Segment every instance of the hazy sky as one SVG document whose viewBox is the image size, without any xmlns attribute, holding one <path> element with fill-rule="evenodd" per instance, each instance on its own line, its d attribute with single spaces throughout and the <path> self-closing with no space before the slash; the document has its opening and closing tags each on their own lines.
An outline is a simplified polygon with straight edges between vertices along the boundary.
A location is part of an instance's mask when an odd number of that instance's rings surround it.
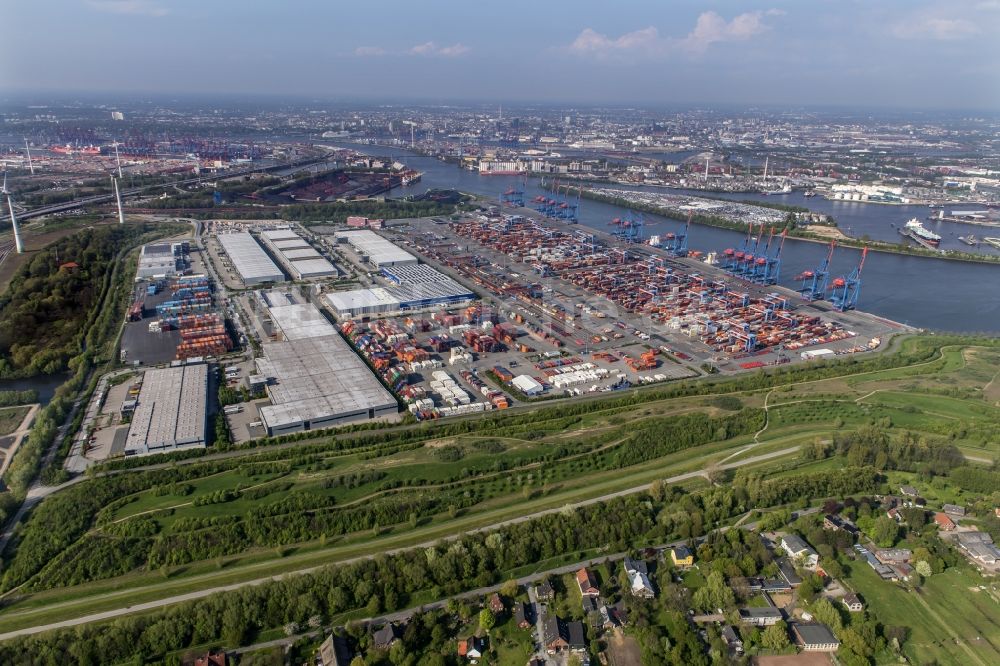
<svg viewBox="0 0 1000 666">
<path fill-rule="evenodd" d="M 795 1 L 463 0 L 459 1 L 215 0 L 3 0 L 3 39 L 0 43 L 0 90 L 58 90 L 271 93 L 340 98 L 628 103 L 791 103 L 1000 109 L 1000 0 L 799 0 Z"/>
</svg>

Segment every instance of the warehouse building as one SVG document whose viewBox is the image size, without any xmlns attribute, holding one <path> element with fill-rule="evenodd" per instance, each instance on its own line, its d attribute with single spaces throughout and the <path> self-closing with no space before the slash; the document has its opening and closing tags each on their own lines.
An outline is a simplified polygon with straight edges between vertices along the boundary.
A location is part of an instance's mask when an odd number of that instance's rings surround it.
<svg viewBox="0 0 1000 666">
<path fill-rule="evenodd" d="M 358 254 L 376 268 L 380 269 L 388 266 L 413 265 L 418 263 L 417 258 L 376 233 L 367 229 L 341 232 L 336 233 L 335 237 L 338 242 L 346 242 L 351 245 Z"/>
<path fill-rule="evenodd" d="M 295 280 L 334 276 L 338 276 L 338 270 L 303 238 L 290 229 L 264 231 L 260 234 L 265 246 L 272 251 L 282 265 Z"/>
<path fill-rule="evenodd" d="M 340 292 L 333 292 L 325 295 L 326 300 L 339 319 L 345 319 L 392 314 L 400 310 L 400 300 L 385 288 L 377 287 L 369 289 L 358 289 Z"/>
<path fill-rule="evenodd" d="M 284 282 L 284 275 L 250 233 L 246 232 L 220 234 L 217 238 L 246 286 L 254 286 L 269 282 Z"/>
<path fill-rule="evenodd" d="M 180 272 L 179 268 L 181 260 L 186 251 L 187 242 L 178 243 L 153 243 L 142 246 L 136 274 L 136 280 L 168 278 L 176 275 Z"/>
<path fill-rule="evenodd" d="M 321 312 L 313 304 L 289 304 L 269 308 L 271 319 L 284 341 L 263 344 L 263 357 L 256 360 L 257 374 L 267 378 L 267 392 L 272 404 L 260 409 L 261 420 L 270 436 L 299 431 L 332 427 L 356 421 L 395 416 L 398 412 L 397 401 L 383 386 L 360 357 L 355 353 Z"/>
<path fill-rule="evenodd" d="M 382 268 L 381 272 L 393 286 L 386 288 L 379 287 L 328 293 L 324 297 L 338 318 L 345 319 L 382 315 L 438 307 L 449 307 L 476 299 L 475 294 L 452 278 L 427 265 L 398 265 Z"/>
<path fill-rule="evenodd" d="M 393 289 L 394 294 L 399 298 L 404 310 L 415 309 L 441 305 L 447 306 L 475 299 L 475 294 L 450 277 L 425 264 L 420 265 L 396 265 L 380 270 L 386 279 L 396 285 Z"/>
<path fill-rule="evenodd" d="M 145 373 L 138 399 L 129 428 L 124 451 L 126 456 L 140 456 L 206 446 L 206 417 L 208 386 L 208 367 L 204 362 L 161 369 L 151 369 Z"/>
</svg>

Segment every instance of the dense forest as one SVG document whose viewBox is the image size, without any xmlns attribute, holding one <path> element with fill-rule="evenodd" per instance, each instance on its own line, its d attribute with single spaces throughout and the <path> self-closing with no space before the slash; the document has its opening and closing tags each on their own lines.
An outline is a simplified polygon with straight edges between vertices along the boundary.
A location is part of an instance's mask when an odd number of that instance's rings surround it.
<svg viewBox="0 0 1000 666">
<path fill-rule="evenodd" d="M 154 227 L 147 225 L 114 225 L 88 229 L 55 242 L 34 254 L 16 273 L 7 291 L 0 300 L 0 377 L 27 376 L 66 371 L 70 358 L 81 352 L 87 322 L 108 287 L 108 278 L 123 248 L 128 248 L 143 234 Z"/>
</svg>

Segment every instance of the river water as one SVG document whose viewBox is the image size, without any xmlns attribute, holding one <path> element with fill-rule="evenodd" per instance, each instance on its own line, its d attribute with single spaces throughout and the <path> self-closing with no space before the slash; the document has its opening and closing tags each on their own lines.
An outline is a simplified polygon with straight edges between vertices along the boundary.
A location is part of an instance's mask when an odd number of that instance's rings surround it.
<svg viewBox="0 0 1000 666">
<path fill-rule="evenodd" d="M 1000 266 L 876 252 L 870 252 L 864 268 L 859 309 L 914 326 L 943 331 L 1000 334 Z M 851 229 L 854 234 L 895 241 L 900 238 L 891 224 L 901 225 L 911 217 L 925 217 L 931 210 L 923 206 L 898 206 L 827 201 L 819 197 L 805 198 L 798 193 L 784 196 L 716 195 L 736 199 L 755 199 L 805 206 L 817 212 L 833 215 L 844 230 Z M 418 193 L 430 188 L 449 188 L 496 198 L 507 188 L 521 183 L 521 177 L 483 176 L 430 157 L 414 154 L 404 149 L 352 144 L 336 144 L 375 156 L 398 157 L 411 167 L 424 173 L 421 182 L 407 188 L 399 188 L 391 194 Z M 820 244 L 789 239 L 783 249 L 780 285 L 793 288 L 798 286 L 793 277 L 802 271 L 817 267 L 828 249 Z M 743 233 L 693 224 L 689 240 L 689 248 L 710 252 L 740 245 Z M 583 199 L 580 211 L 580 223 L 609 232 L 608 221 L 626 212 L 616 206 Z M 837 248 L 830 267 L 832 276 L 849 274 L 860 260 L 860 249 Z M 655 215 L 646 215 L 647 234 L 660 234 L 681 229 L 682 222 Z M 965 230 L 969 226 L 942 222 L 938 232 L 947 239 L 952 238 L 946 228 L 954 227 L 956 234 L 991 235 L 982 227 Z M 542 192 L 536 180 L 528 179 L 525 196 L 529 200 Z"/>
</svg>

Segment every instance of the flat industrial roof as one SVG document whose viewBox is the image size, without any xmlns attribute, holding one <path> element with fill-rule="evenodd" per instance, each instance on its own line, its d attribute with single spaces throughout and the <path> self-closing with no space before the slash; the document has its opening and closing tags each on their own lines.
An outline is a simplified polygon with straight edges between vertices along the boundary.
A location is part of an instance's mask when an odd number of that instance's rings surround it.
<svg viewBox="0 0 1000 666">
<path fill-rule="evenodd" d="M 258 373 L 276 379 L 267 389 L 273 405 L 261 408 L 262 419 L 273 429 L 306 421 L 320 421 L 375 410 L 381 410 L 396 407 L 396 400 L 382 385 L 364 362 L 344 340 L 321 312 L 313 304 L 296 304 L 270 308 L 271 318 L 287 339 L 282 342 L 266 343 L 262 346 L 264 357 L 257 360 Z"/>
<path fill-rule="evenodd" d="M 295 231 L 290 228 L 282 228 L 284 229 L 269 230 L 261 232 L 261 236 L 269 239 L 273 241 L 284 239 L 295 239 L 300 237 Z"/>
<path fill-rule="evenodd" d="M 299 303 L 297 304 L 280 305 L 269 308 L 272 320 L 277 328 L 281 331 L 286 340 L 295 340 L 335 335 L 339 337 L 335 328 L 319 309 L 308 303 Z"/>
<path fill-rule="evenodd" d="M 452 278 L 425 264 L 419 265 L 401 265 L 382 268 L 382 273 L 397 285 L 393 290 L 394 295 L 403 303 L 417 303 L 421 301 L 448 299 L 473 298 L 475 294 Z"/>
<path fill-rule="evenodd" d="M 133 415 L 125 448 L 138 454 L 161 452 L 180 447 L 204 446 L 206 442 L 206 417 L 208 374 L 208 366 L 203 363 L 148 370 L 144 376 L 136 408 Z"/>
<path fill-rule="evenodd" d="M 337 275 L 337 270 L 329 261 L 321 257 L 319 258 L 298 260 L 290 263 L 293 270 L 298 272 L 301 277 L 307 277 L 333 275 Z"/>
<path fill-rule="evenodd" d="M 388 240 L 369 230 L 354 230 L 335 233 L 336 238 L 345 240 L 350 244 L 360 253 L 367 257 L 371 263 L 377 266 L 388 265 L 399 263 L 417 263 L 415 256 L 403 250 Z"/>
<path fill-rule="evenodd" d="M 396 308 L 400 307 L 400 301 L 387 289 L 379 287 L 368 289 L 358 289 L 340 292 L 328 292 L 325 296 L 330 305 L 339 312 L 354 310 L 361 308 Z"/>
<path fill-rule="evenodd" d="M 283 256 L 290 260 L 295 261 L 307 258 L 320 258 L 322 255 L 316 250 L 310 247 L 306 248 L 284 249 L 281 252 Z"/>
<path fill-rule="evenodd" d="M 247 232 L 219 234 L 218 239 L 224 250 L 243 279 L 245 283 L 251 284 L 268 281 L 278 282 L 285 279 L 283 274 L 252 235 Z"/>
<path fill-rule="evenodd" d="M 296 239 L 290 239 L 270 240 L 271 244 L 276 248 L 280 250 L 303 248 L 307 248 L 310 247 L 309 243 L 298 236 Z"/>
</svg>

